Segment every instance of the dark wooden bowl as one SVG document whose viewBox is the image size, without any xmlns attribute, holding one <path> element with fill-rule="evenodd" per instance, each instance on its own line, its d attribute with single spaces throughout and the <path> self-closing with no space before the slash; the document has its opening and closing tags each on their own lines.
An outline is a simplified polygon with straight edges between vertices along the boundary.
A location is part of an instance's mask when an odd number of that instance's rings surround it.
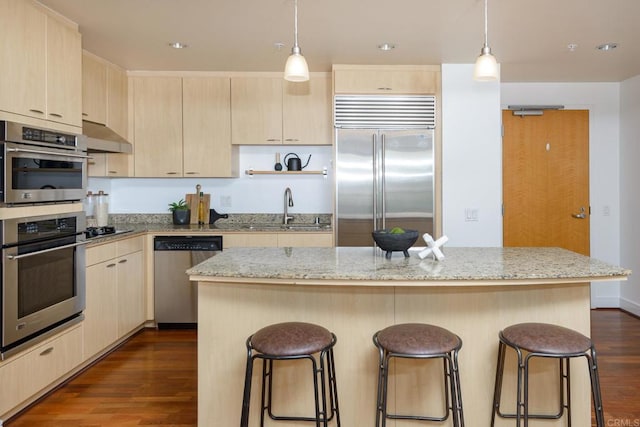
<svg viewBox="0 0 640 427">
<path fill-rule="evenodd" d="M 405 230 L 405 233 L 395 234 L 390 233 L 388 228 L 382 230 L 377 230 L 372 232 L 372 236 L 378 247 L 379 247 L 386 252 L 385 257 L 390 260 L 393 251 L 402 251 L 405 257 L 409 257 L 408 249 L 415 243 L 418 238 L 418 230 Z"/>
</svg>

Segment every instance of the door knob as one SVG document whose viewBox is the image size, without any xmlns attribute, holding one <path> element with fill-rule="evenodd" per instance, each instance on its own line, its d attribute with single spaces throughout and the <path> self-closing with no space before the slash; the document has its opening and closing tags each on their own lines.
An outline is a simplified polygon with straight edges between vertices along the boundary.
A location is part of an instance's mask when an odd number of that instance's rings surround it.
<svg viewBox="0 0 640 427">
<path fill-rule="evenodd" d="M 579 219 L 585 219 L 586 217 L 586 212 L 585 207 L 581 207 L 580 212 L 581 213 L 576 214 L 572 214 L 572 217 Z"/>
</svg>

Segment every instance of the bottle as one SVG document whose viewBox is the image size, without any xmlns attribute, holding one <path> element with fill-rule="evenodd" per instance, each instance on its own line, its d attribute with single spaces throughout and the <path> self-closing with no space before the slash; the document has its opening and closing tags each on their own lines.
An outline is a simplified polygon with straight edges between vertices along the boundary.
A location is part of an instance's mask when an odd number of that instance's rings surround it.
<svg viewBox="0 0 640 427">
<path fill-rule="evenodd" d="M 93 194 L 92 191 L 88 191 L 84 204 L 84 208 L 86 217 L 86 224 L 88 228 L 93 228 L 97 227 L 96 210 L 96 195 Z"/>
<path fill-rule="evenodd" d="M 104 193 L 101 189 L 98 193 L 96 202 L 95 207 L 95 215 L 98 228 L 99 227 L 103 227 L 108 225 L 108 194 Z"/>
<path fill-rule="evenodd" d="M 205 218 L 204 209 L 203 192 L 199 192 L 198 212 L 198 224 L 203 226 L 204 222 L 204 216 Z"/>
</svg>

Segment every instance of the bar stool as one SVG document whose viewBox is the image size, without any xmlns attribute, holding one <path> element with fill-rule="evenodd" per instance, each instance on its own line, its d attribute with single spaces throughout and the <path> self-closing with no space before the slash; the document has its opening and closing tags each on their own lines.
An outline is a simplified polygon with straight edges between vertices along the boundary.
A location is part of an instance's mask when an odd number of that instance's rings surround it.
<svg viewBox="0 0 640 427">
<path fill-rule="evenodd" d="M 249 337 L 246 342 L 247 350 L 247 361 L 241 421 L 241 427 L 248 427 L 253 364 L 255 359 L 262 359 L 262 379 L 261 414 L 260 427 L 264 426 L 265 410 L 271 419 L 278 421 L 314 421 L 317 427 L 323 426 L 327 427 L 329 422 L 335 417 L 337 427 L 340 427 L 337 390 L 333 352 L 333 348 L 337 340 L 335 335 L 323 327 L 309 323 L 295 322 L 287 322 L 268 326 L 261 329 Z M 311 362 L 314 387 L 315 413 L 314 417 L 284 416 L 274 415 L 272 411 L 272 383 L 274 375 L 274 360 L 294 360 L 307 359 Z M 329 401 L 330 414 L 327 411 L 327 396 Z M 318 360 L 313 356 L 319 352 Z"/>
<path fill-rule="evenodd" d="M 570 358 L 585 357 L 588 363 L 592 395 L 595 411 L 597 427 L 604 427 L 602 401 L 599 382 L 595 347 L 589 338 L 573 330 L 556 325 L 540 323 L 523 323 L 510 326 L 499 333 L 500 342 L 499 346 L 491 425 L 494 426 L 496 414 L 503 418 L 516 418 L 516 426 L 520 426 L 522 419 L 527 427 L 529 419 L 560 419 L 567 409 L 567 426 L 571 427 Z M 560 396 L 559 409 L 556 414 L 529 414 L 529 404 L 528 400 L 529 390 L 529 362 L 533 357 L 559 358 L 559 378 Z M 517 395 L 517 406 L 515 414 L 505 414 L 500 411 L 500 406 L 506 346 L 513 348 L 517 352 L 518 362 Z M 523 350 L 529 353 L 523 357 Z"/>
<path fill-rule="evenodd" d="M 464 422 L 458 363 L 458 352 L 462 345 L 462 341 L 458 336 L 443 328 L 427 324 L 413 323 L 407 323 L 390 326 L 374 334 L 373 341 L 380 352 L 377 399 L 376 427 L 385 427 L 387 419 L 434 421 L 444 422 L 452 414 L 454 427 L 464 427 Z M 417 415 L 403 415 L 387 413 L 387 400 L 388 368 L 390 359 L 393 358 L 426 359 L 443 358 L 445 401 L 445 414 L 440 417 Z"/>
</svg>

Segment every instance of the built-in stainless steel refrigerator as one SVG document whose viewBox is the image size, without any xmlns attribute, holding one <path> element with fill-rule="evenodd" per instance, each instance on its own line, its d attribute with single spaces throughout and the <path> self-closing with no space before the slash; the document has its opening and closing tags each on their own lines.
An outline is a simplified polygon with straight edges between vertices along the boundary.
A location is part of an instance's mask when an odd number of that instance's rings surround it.
<svg viewBox="0 0 640 427">
<path fill-rule="evenodd" d="M 383 100 L 382 104 L 375 103 L 378 107 L 372 109 L 370 104 L 361 105 L 361 97 L 351 97 L 359 105 L 357 112 L 352 107 L 340 108 L 338 96 L 336 102 L 336 154 L 335 158 L 336 180 L 336 246 L 368 246 L 374 244 L 371 234 L 373 230 L 396 227 L 418 230 L 420 236 L 425 232 L 433 235 L 434 219 L 434 142 L 435 100 L 429 96 L 426 121 L 424 108 L 417 112 L 410 106 L 408 111 L 404 101 L 400 107 L 388 104 L 387 97 L 368 97 Z M 424 242 L 419 238 L 415 245 L 424 246 Z M 406 100 L 413 97 L 401 97 Z"/>
</svg>

